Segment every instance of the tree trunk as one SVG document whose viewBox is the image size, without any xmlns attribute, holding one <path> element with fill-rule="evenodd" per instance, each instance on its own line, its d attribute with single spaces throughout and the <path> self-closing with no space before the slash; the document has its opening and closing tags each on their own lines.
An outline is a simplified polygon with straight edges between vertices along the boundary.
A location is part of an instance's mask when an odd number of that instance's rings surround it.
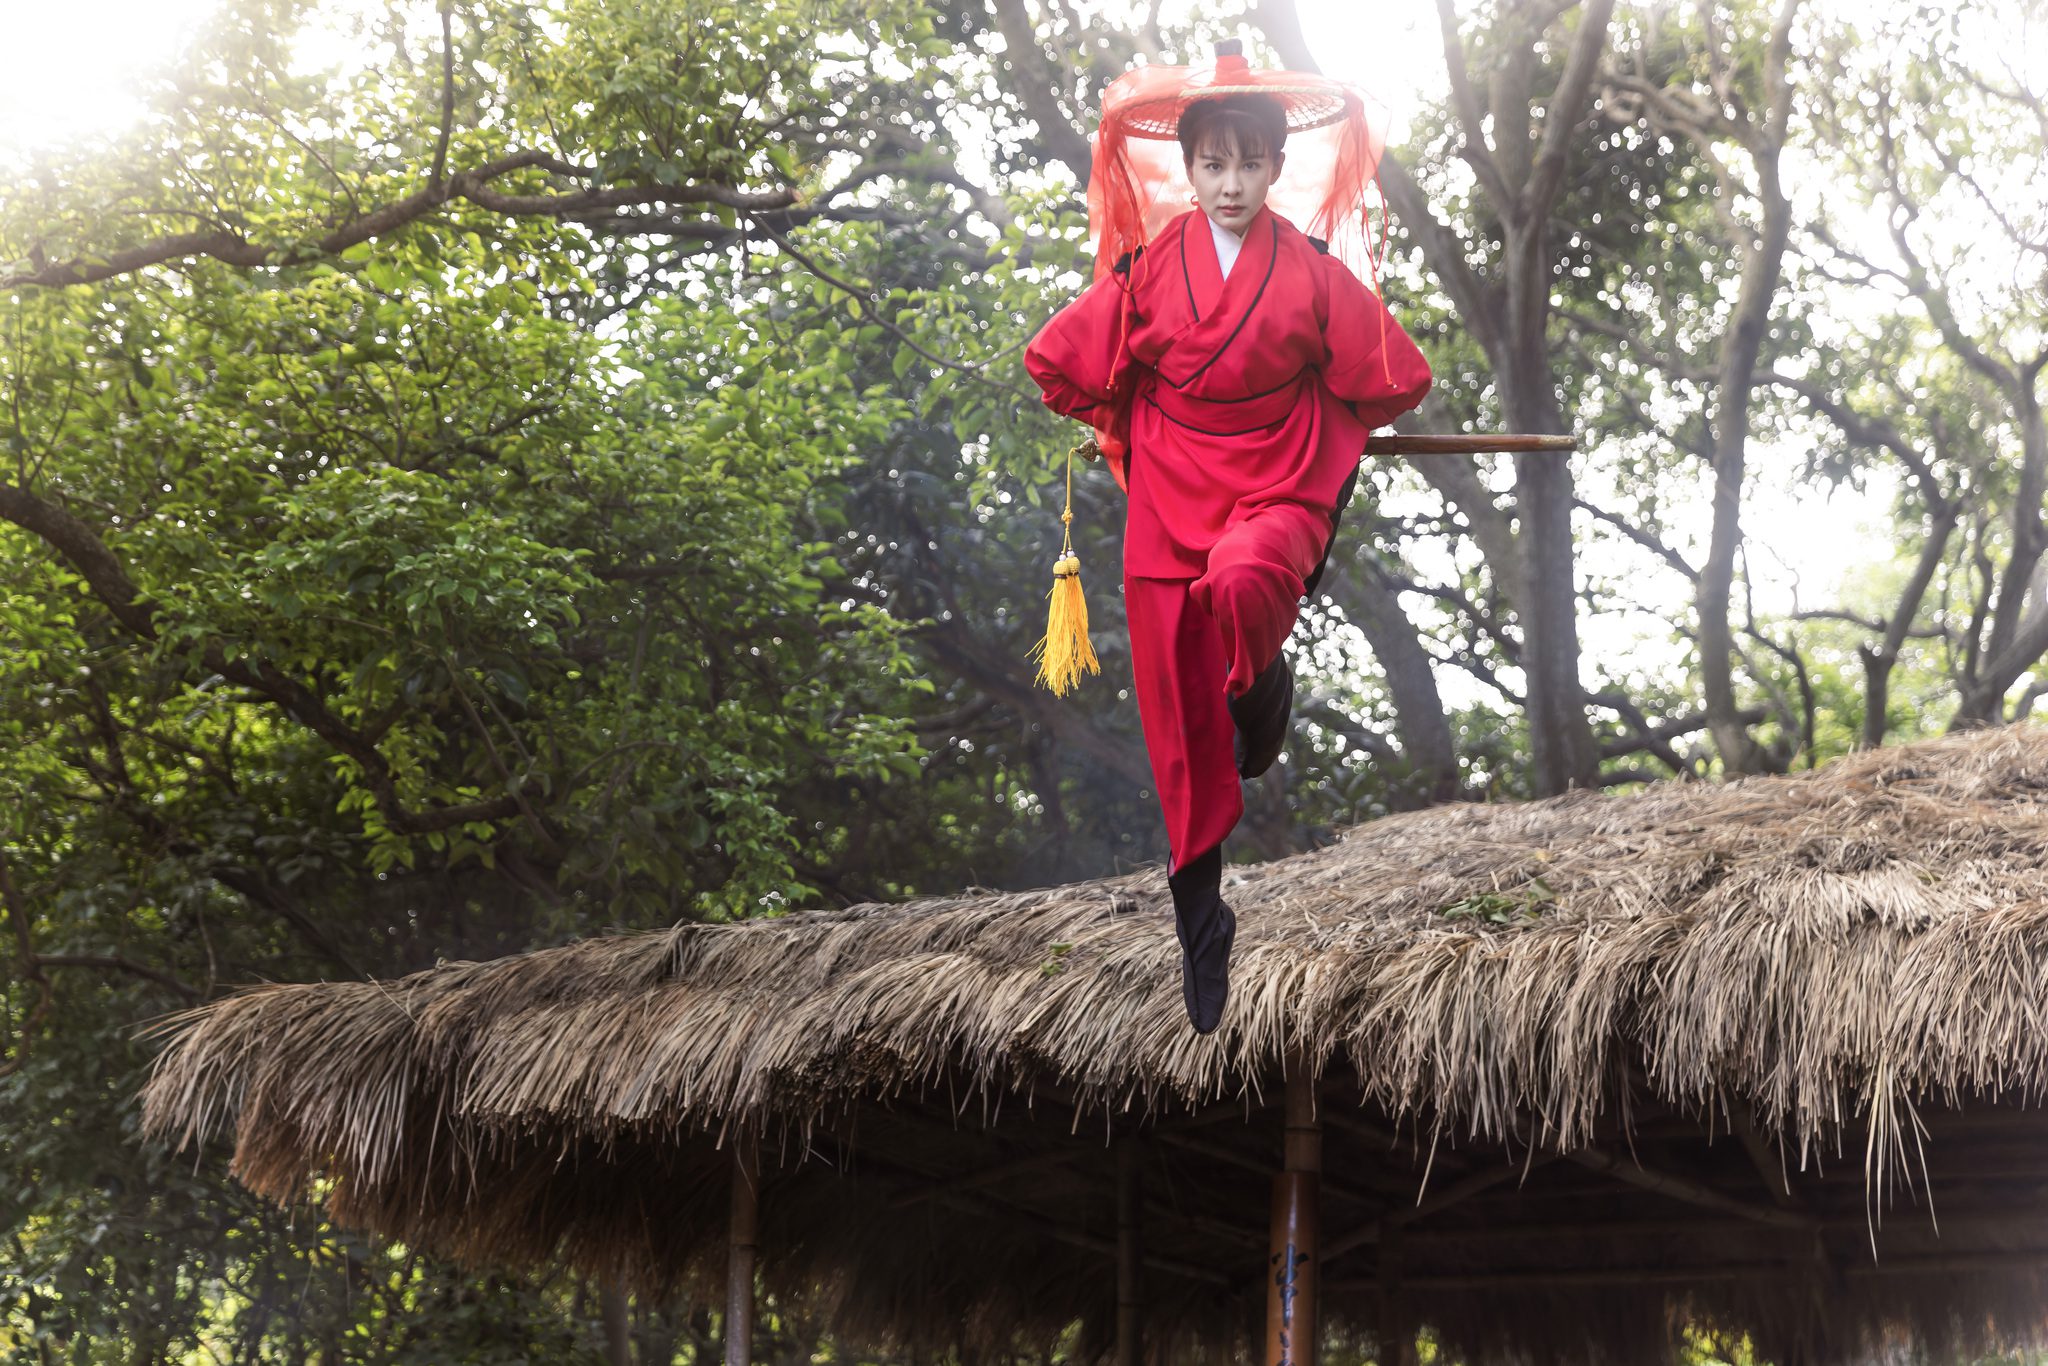
<svg viewBox="0 0 2048 1366">
<path fill-rule="evenodd" d="M 1433 272 L 1464 309 L 1466 323 L 1487 354 L 1509 425 L 1516 430 L 1561 435 L 1567 428 L 1551 364 L 1549 340 L 1551 269 L 1546 228 L 1560 191 L 1572 131 L 1589 107 L 1592 77 L 1611 22 L 1612 0 L 1585 3 L 1563 72 L 1538 121 L 1532 110 L 1543 32 L 1508 31 L 1486 92 L 1490 108 L 1482 115 L 1449 0 L 1439 0 L 1446 60 L 1466 144 L 1461 152 L 1479 172 L 1480 192 L 1506 239 L 1490 277 L 1468 263 L 1469 242 L 1432 213 L 1397 166 L 1385 166 L 1386 182 Z M 1599 760 L 1579 672 L 1572 477 L 1568 461 L 1555 454 L 1518 455 L 1514 507 L 1521 524 L 1508 547 L 1495 538 L 1488 565 L 1516 607 L 1522 636 L 1534 788 L 1540 796 L 1597 784 Z M 1261 0 L 1254 15 L 1290 65 L 1315 70 L 1292 0 Z"/>
<path fill-rule="evenodd" d="M 632 1366 L 632 1358 L 627 1293 L 618 1283 L 608 1281 L 601 1286 L 600 1295 L 606 1342 L 606 1356 L 609 1366 Z"/>
<path fill-rule="evenodd" d="M 1447 801 L 1457 796 L 1458 774 L 1453 736 L 1429 658 L 1414 626 L 1400 607 L 1396 594 L 1369 565 L 1360 573 L 1345 576 L 1345 582 L 1355 590 L 1347 596 L 1353 607 L 1353 618 L 1381 666 L 1395 710 L 1396 733 L 1414 776 L 1413 795 L 1424 803 Z"/>
<path fill-rule="evenodd" d="M 1576 630 L 1577 593 L 1572 525 L 1573 479 L 1568 460 L 1554 453 L 1517 454 L 1515 492 L 1524 592 L 1519 607 L 1534 787 L 1538 796 L 1554 795 L 1574 787 L 1598 785 L 1598 756 L 1579 673 L 1580 648 Z M 1562 435 L 1567 429 L 1549 357 L 1548 333 L 1550 269 L 1545 218 L 1506 229 L 1507 320 L 1497 380 L 1511 429 Z"/>
</svg>

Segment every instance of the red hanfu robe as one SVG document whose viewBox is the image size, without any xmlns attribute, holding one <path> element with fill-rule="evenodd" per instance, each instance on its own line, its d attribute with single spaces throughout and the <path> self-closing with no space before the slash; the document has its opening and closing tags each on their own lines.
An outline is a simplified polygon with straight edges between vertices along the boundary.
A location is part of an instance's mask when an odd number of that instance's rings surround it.
<svg viewBox="0 0 2048 1366">
<path fill-rule="evenodd" d="M 1054 411 L 1090 422 L 1128 501 L 1124 553 L 1126 603 L 1143 725 L 1177 867 L 1221 840 L 1242 812 L 1227 705 L 1276 656 L 1294 621 L 1304 583 L 1328 550 L 1340 493 L 1356 472 L 1368 433 L 1419 403 L 1432 382 L 1428 362 L 1375 296 L 1342 264 L 1286 220 L 1263 206 L 1246 227 L 1237 259 L 1225 279 L 1206 214 L 1195 208 L 1173 220 L 1141 251 L 1056 314 L 1026 348 L 1025 365 Z"/>
<path fill-rule="evenodd" d="M 1262 207 L 1243 233 L 1243 246 L 1227 281 L 1222 274 L 1205 214 L 1196 208 L 1171 221 L 1138 257 L 1097 282 L 1051 320 L 1026 349 L 1026 365 L 1053 410 L 1094 424 L 1113 473 L 1130 494 L 1124 563 L 1128 574 L 1193 577 L 1203 572 L 1206 551 L 1232 519 L 1266 503 L 1285 500 L 1327 509 L 1359 462 L 1367 434 L 1420 402 L 1432 379 L 1426 359 L 1377 299 L 1347 268 L 1280 216 Z"/>
</svg>

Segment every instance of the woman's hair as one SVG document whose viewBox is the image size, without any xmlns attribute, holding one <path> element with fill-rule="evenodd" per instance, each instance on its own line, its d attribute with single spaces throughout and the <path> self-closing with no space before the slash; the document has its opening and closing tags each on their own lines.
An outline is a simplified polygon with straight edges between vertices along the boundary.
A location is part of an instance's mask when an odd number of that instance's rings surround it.
<svg viewBox="0 0 2048 1366">
<path fill-rule="evenodd" d="M 1286 136 L 1286 114 L 1279 101 L 1268 95 L 1245 93 L 1192 100 L 1180 116 L 1177 135 L 1183 150 L 1184 164 L 1191 167 L 1198 153 L 1208 147 L 1242 157 L 1273 157 L 1281 154 Z"/>
</svg>

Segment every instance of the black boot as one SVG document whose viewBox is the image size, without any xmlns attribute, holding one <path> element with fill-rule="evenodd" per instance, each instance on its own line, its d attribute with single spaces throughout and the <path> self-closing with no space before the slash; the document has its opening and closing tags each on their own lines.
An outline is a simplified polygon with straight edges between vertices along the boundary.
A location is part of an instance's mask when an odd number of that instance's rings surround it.
<svg viewBox="0 0 2048 1366">
<path fill-rule="evenodd" d="M 1218 844 L 1168 876 L 1174 901 L 1177 933 L 1182 952 L 1184 1006 L 1197 1034 L 1212 1033 L 1220 1022 L 1228 996 L 1228 961 L 1235 937 L 1236 917 L 1220 896 L 1221 850 Z"/>
<path fill-rule="evenodd" d="M 1234 751 L 1238 771 L 1243 779 L 1257 778 L 1270 768 L 1284 745 L 1288 733 L 1294 690 L 1292 673 L 1282 651 L 1256 677 L 1246 692 L 1228 701 L 1228 708 L 1237 730 Z"/>
</svg>

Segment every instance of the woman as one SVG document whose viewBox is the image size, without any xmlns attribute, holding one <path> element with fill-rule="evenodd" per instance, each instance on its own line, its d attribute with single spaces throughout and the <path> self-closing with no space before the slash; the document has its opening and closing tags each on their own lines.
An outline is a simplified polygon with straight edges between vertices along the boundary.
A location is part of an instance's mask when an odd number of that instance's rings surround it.
<svg viewBox="0 0 2048 1366">
<path fill-rule="evenodd" d="M 1363 212 L 1363 189 L 1377 160 L 1356 91 L 1316 77 L 1250 70 L 1234 44 L 1220 44 L 1213 73 L 1145 67 L 1106 91 L 1089 198 L 1100 252 L 1095 283 L 1047 324 L 1026 349 L 1026 365 L 1053 410 L 1090 422 L 1119 482 L 1128 492 L 1123 582 L 1140 716 L 1165 819 L 1187 1012 L 1198 1034 L 1215 1030 L 1226 1004 L 1235 915 L 1220 897 L 1221 843 L 1244 812 L 1240 782 L 1269 768 L 1286 738 L 1294 684 L 1281 649 L 1307 587 L 1318 575 L 1369 433 L 1423 400 L 1432 376 L 1421 353 L 1349 267 L 1267 202 L 1284 169 L 1290 125 L 1336 130 L 1313 161 L 1320 179 L 1295 200 L 1319 206 L 1319 222 L 1348 229 Z M 1160 221 L 1158 194 L 1129 138 L 1177 139 L 1190 207 Z"/>
</svg>

